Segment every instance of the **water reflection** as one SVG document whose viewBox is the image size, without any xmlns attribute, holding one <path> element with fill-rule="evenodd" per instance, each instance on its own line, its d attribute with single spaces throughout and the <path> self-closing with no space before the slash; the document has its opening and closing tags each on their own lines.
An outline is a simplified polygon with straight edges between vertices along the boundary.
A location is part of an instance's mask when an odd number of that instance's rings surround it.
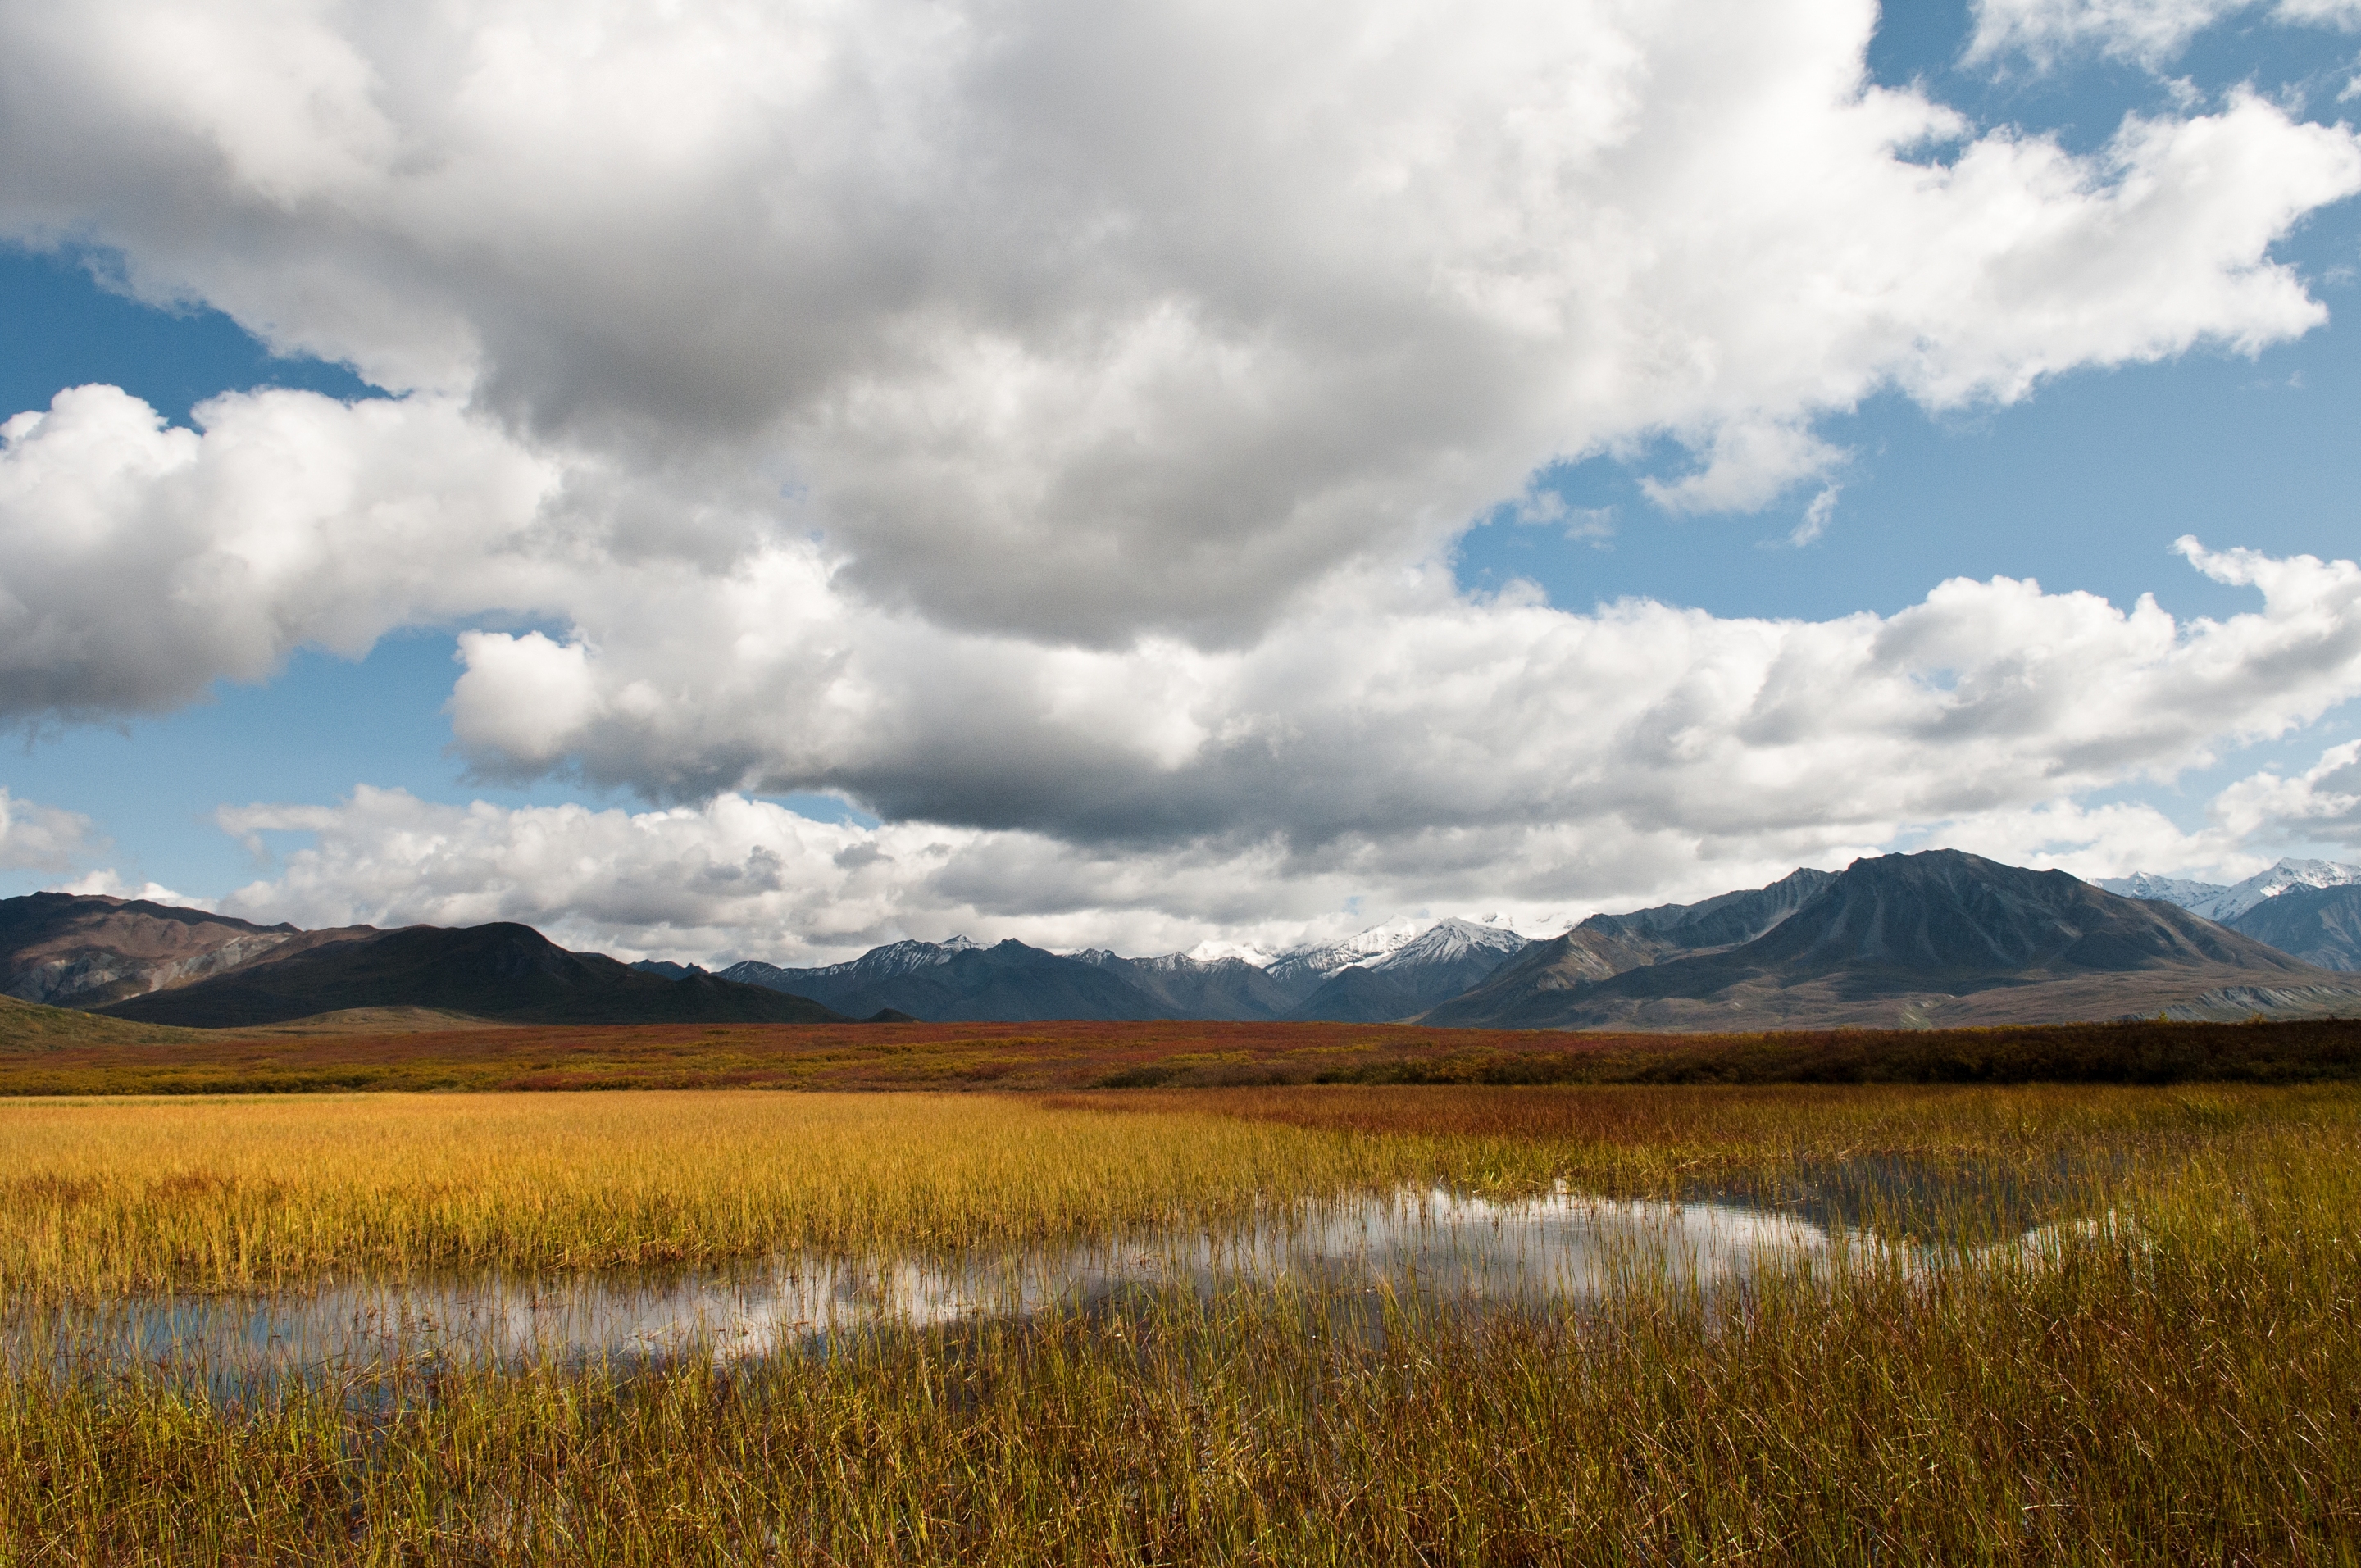
<svg viewBox="0 0 2361 1568">
<path fill-rule="evenodd" d="M 11 1353 L 102 1367 L 181 1365 L 228 1378 L 440 1361 L 656 1360 L 695 1350 L 729 1360 L 822 1344 L 831 1336 L 878 1325 L 924 1326 L 1026 1317 L 1049 1309 L 1112 1310 L 1247 1287 L 1301 1290 L 1329 1310 L 1363 1308 L 1365 1321 L 1402 1306 L 1459 1311 L 1578 1307 L 1641 1279 L 1709 1296 L 1764 1268 L 1879 1248 L 1817 1203 L 1778 1209 L 1733 1201 L 1617 1201 L 1562 1190 L 1520 1200 L 1496 1200 L 1435 1188 L 1279 1207 L 1233 1231 L 1159 1234 L 1111 1243 L 950 1258 L 788 1256 L 752 1266 L 664 1274 L 516 1277 L 490 1271 L 449 1278 L 334 1284 L 299 1294 L 140 1299 L 15 1319 L 0 1337 Z"/>
</svg>

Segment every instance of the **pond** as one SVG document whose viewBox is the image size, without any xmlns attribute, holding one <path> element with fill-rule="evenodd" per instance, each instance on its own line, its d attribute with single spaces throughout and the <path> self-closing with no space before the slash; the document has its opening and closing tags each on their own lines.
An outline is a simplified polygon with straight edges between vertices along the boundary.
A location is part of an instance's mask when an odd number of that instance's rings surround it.
<svg viewBox="0 0 2361 1568">
<path fill-rule="evenodd" d="M 1026 1318 L 1047 1310 L 1128 1311 L 1240 1289 L 1293 1290 L 1365 1329 L 1393 1310 L 1484 1311 L 1578 1309 L 1640 1281 L 1711 1298 L 1766 1268 L 1820 1265 L 1833 1258 L 1932 1255 L 1865 1231 L 1848 1195 L 1881 1183 L 1806 1179 L 1771 1197 L 1719 1195 L 1708 1201 L 1616 1200 L 1562 1190 L 1522 1198 L 1490 1198 L 1434 1186 L 1274 1206 L 1236 1229 L 1156 1234 L 989 1255 L 851 1258 L 800 1255 L 724 1267 L 653 1272 L 521 1276 L 490 1271 L 423 1278 L 346 1281 L 259 1296 L 159 1296 L 14 1315 L 0 1334 L 10 1358 L 102 1369 L 175 1365 L 233 1379 L 337 1369 L 364 1375 L 403 1363 L 658 1361 L 695 1352 L 725 1361 L 826 1346 L 835 1336 L 880 1326 L 923 1327 Z"/>
</svg>

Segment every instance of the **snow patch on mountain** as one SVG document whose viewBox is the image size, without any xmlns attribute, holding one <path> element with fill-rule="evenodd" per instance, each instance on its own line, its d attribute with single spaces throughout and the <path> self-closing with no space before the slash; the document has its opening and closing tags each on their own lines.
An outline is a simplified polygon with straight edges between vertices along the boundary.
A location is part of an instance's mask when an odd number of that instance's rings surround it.
<svg viewBox="0 0 2361 1568">
<path fill-rule="evenodd" d="M 960 953 L 978 949 L 980 945 L 961 936 L 955 936 L 941 943 L 905 940 L 875 948 L 856 959 L 796 972 L 818 979 L 840 977 L 880 980 L 946 964 Z M 724 977 L 732 977 L 730 970 L 724 970 Z"/>
<path fill-rule="evenodd" d="M 1527 939 L 1512 931 L 1458 918 L 1449 918 L 1439 922 L 1413 939 L 1396 948 L 1367 967 L 1383 970 L 1455 962 L 1472 954 L 1513 954 L 1527 946 Z"/>
<path fill-rule="evenodd" d="M 1401 916 L 1358 932 L 1337 942 L 1300 947 L 1281 953 L 1266 967 L 1274 978 L 1285 981 L 1314 977 L 1324 979 L 1357 963 L 1366 967 L 1418 939 L 1422 930 L 1411 916 Z"/>
<path fill-rule="evenodd" d="M 2283 859 L 2268 870 L 2230 886 L 2163 877 L 2143 872 L 2125 878 L 2103 879 L 2094 883 L 2106 891 L 2132 897 L 2159 899 L 2175 904 L 2216 923 L 2230 921 L 2272 897 L 2294 888 L 2320 888 L 2361 883 L 2361 867 L 2323 860 Z"/>
<path fill-rule="evenodd" d="M 1231 959 L 1235 959 L 1259 969 L 1268 969 L 1279 956 L 1269 949 L 1249 944 L 1210 938 L 1174 957 L 1185 957 L 1200 963 L 1215 963 Z"/>
<path fill-rule="evenodd" d="M 2125 877 L 2095 879 L 2093 884 L 2107 892 L 2131 898 L 2168 902 L 2193 911 L 2200 903 L 2208 902 L 2229 891 L 2229 885 L 2169 877 L 2143 872 Z"/>
</svg>

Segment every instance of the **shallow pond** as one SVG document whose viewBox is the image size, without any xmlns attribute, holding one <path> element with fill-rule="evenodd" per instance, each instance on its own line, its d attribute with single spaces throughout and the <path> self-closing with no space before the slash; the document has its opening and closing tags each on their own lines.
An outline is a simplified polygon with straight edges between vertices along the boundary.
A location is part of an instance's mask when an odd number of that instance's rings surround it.
<svg viewBox="0 0 2361 1568">
<path fill-rule="evenodd" d="M 179 1365 L 230 1379 L 337 1368 L 362 1373 L 404 1362 L 657 1360 L 696 1351 L 727 1360 L 826 1344 L 829 1337 L 880 1325 L 921 1327 L 1025 1317 L 1052 1309 L 1114 1311 L 1244 1288 L 1293 1289 L 1366 1325 L 1399 1306 L 1467 1311 L 1579 1307 L 1641 1280 L 1712 1296 L 1763 1268 L 1891 1251 L 1859 1228 L 1842 1203 L 1796 1200 L 1622 1201 L 1562 1190 L 1522 1199 L 1493 1199 L 1430 1187 L 1277 1207 L 1230 1232 L 1176 1232 L 984 1255 L 848 1259 L 803 1255 L 721 1268 L 653 1273 L 517 1276 L 490 1271 L 443 1277 L 344 1282 L 263 1296 L 155 1297 L 12 1317 L 0 1336 L 11 1357 L 113 1370 L 132 1365 Z"/>
</svg>

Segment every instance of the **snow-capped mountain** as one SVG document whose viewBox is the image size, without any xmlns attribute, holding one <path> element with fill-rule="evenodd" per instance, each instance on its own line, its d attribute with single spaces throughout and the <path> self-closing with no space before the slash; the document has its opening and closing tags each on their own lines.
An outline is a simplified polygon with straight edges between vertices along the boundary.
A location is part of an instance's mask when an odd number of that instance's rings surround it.
<svg viewBox="0 0 2361 1568">
<path fill-rule="evenodd" d="M 2138 899 L 2158 900 L 2194 911 L 2200 904 L 2211 901 L 2229 891 L 2228 885 L 2164 876 L 2143 872 L 2126 877 L 2093 879 L 2093 885 L 2118 895 Z"/>
<path fill-rule="evenodd" d="M 1369 961 L 1346 965 L 1326 978 L 1288 1014 L 1290 1018 L 1366 1022 L 1390 1021 L 1422 1012 L 1480 983 L 1527 944 L 1527 939 L 1511 931 L 1455 918 L 1442 921 Z"/>
<path fill-rule="evenodd" d="M 1412 917 L 1403 916 L 1367 928 L 1334 943 L 1308 945 L 1282 952 L 1264 966 L 1272 978 L 1283 985 L 1301 987 L 1307 992 L 1320 981 L 1355 964 L 1367 966 L 1420 938 L 1422 928 Z"/>
<path fill-rule="evenodd" d="M 1396 947 L 1365 967 L 1380 970 L 1453 964 L 1477 954 L 1492 964 L 1527 946 L 1527 939 L 1512 931 L 1454 917 L 1441 921 L 1412 939 Z"/>
<path fill-rule="evenodd" d="M 722 978 L 807 994 L 802 986 L 812 984 L 832 987 L 849 984 L 873 983 L 948 963 L 960 953 L 976 950 L 979 945 L 960 935 L 941 943 L 905 940 L 875 948 L 854 959 L 812 969 L 786 970 L 757 960 L 745 960 L 719 971 Z"/>
<path fill-rule="evenodd" d="M 2142 872 L 2127 878 L 2102 879 L 2094 885 L 2126 897 L 2158 899 L 2176 904 L 2206 919 L 2226 924 L 2278 894 L 2294 888 L 2323 888 L 2361 883 L 2361 867 L 2323 860 L 2283 859 L 2268 870 L 2230 886 L 2167 878 Z"/>
</svg>

